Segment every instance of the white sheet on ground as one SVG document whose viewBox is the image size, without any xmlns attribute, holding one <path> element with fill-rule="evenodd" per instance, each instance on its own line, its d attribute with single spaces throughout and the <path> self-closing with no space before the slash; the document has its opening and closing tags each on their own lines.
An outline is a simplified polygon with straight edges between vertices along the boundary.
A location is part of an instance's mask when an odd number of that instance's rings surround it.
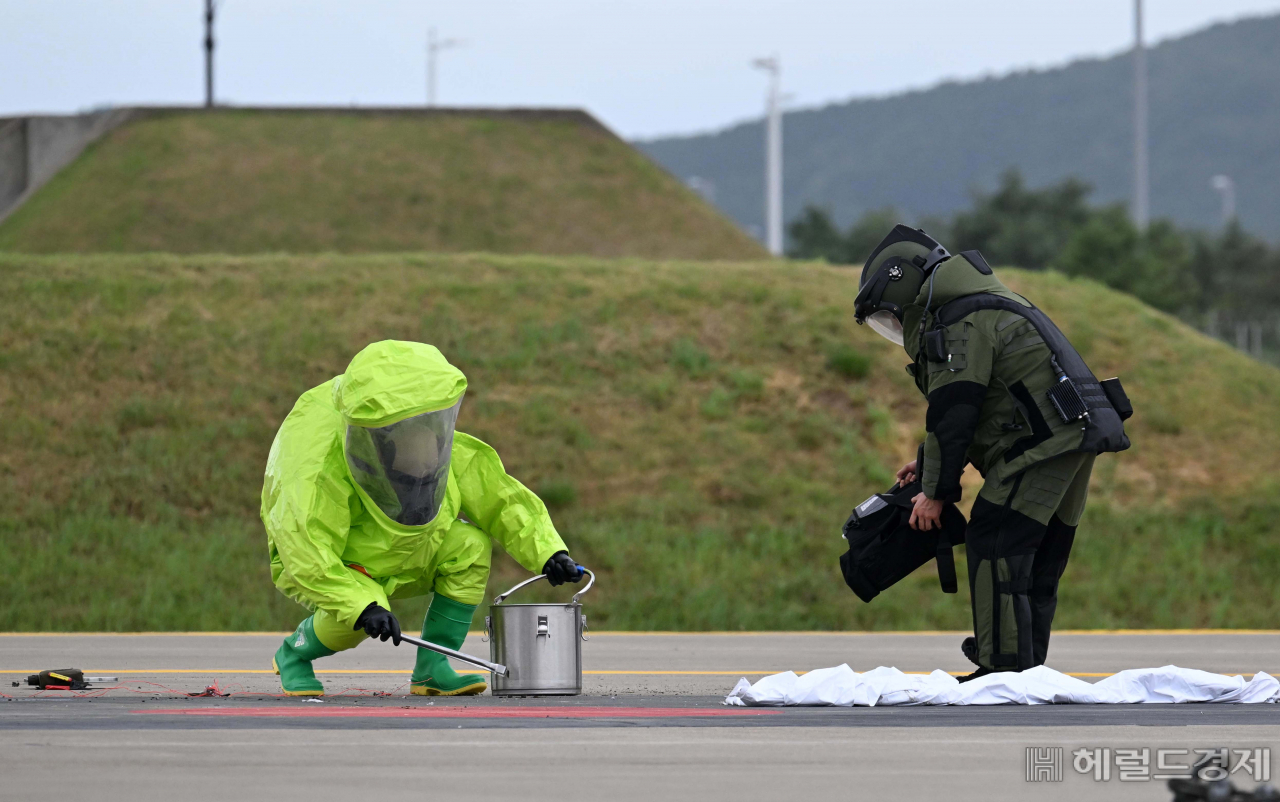
<svg viewBox="0 0 1280 802">
<path fill-rule="evenodd" d="M 882 667 L 858 674 L 847 665 L 818 669 L 799 676 L 791 671 L 767 676 L 752 684 L 742 677 L 724 701 L 729 706 L 780 706 L 805 705 L 828 706 L 927 705 L 1186 703 L 1191 702 L 1228 703 L 1280 703 L 1280 682 L 1268 674 L 1260 672 L 1247 682 L 1242 675 L 1230 676 L 1172 666 L 1122 671 L 1093 684 L 1043 666 L 1020 672 L 995 673 L 961 684 L 956 678 L 938 669 L 928 675 L 906 674 L 893 667 Z"/>
</svg>

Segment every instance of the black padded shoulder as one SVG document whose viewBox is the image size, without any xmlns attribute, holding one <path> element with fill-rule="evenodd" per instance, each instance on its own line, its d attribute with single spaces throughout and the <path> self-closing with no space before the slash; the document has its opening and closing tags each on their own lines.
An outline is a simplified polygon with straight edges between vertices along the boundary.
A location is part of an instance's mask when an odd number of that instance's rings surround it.
<svg viewBox="0 0 1280 802">
<path fill-rule="evenodd" d="M 975 250 L 969 250 L 957 254 L 967 260 L 980 273 L 984 275 L 993 275 L 993 271 L 979 251 Z"/>
</svg>

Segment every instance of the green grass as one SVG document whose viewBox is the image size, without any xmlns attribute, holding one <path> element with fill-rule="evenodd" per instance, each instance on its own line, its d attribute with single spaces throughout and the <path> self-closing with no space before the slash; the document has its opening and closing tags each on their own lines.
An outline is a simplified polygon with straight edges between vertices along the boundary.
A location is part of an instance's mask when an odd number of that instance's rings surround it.
<svg viewBox="0 0 1280 802">
<path fill-rule="evenodd" d="M 872 368 L 873 360 L 867 355 L 845 343 L 839 343 L 830 348 L 828 352 L 827 367 L 848 379 L 861 379 L 866 377 Z"/>
<path fill-rule="evenodd" d="M 190 253 L 468 251 L 708 259 L 759 258 L 765 254 L 757 243 L 666 172 L 605 130 L 569 119 L 326 112 L 240 111 L 174 113 L 141 119 L 112 132 L 62 172 L 0 226 L 0 250 L 23 252 L 173 252 Z"/>
<path fill-rule="evenodd" d="M 851 320 L 855 273 L 812 264 L 659 262 L 570 258 L 406 254 L 373 256 L 0 256 L 0 555 L 0 630 L 286 629 L 302 614 L 271 587 L 257 502 L 264 462 L 274 431 L 299 394 L 341 372 L 355 351 L 378 338 L 409 338 L 437 344 L 471 379 L 458 427 L 494 444 L 511 472 L 544 494 L 573 553 L 601 576 L 585 603 L 596 629 L 879 629 L 967 627 L 967 595 L 941 595 L 931 565 L 865 606 L 845 588 L 838 574 L 839 528 L 852 504 L 887 486 L 922 434 L 924 404 L 902 367 L 906 356 Z M 1099 459 L 1091 501 L 1063 586 L 1059 623 L 1068 627 L 1272 627 L 1280 611 L 1277 594 L 1280 451 L 1280 371 L 1261 365 L 1120 294 L 1059 275 L 1000 271 L 1009 283 L 1037 300 L 1080 344 L 1101 377 L 1120 373 L 1139 413 L 1129 424 L 1134 449 Z M 522 571 L 506 556 L 496 557 L 491 593 L 514 585 Z M 397 610 L 414 619 L 423 605 L 411 601 Z M 529 598 L 563 598 L 566 593 L 540 589 Z"/>
</svg>

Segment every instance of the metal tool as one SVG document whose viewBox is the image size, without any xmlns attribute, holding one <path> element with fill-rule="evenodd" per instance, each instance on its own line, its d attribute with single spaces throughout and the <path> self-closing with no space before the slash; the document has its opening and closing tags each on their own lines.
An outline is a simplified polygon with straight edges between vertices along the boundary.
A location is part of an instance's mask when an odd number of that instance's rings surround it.
<svg viewBox="0 0 1280 802">
<path fill-rule="evenodd" d="M 476 657 L 408 635 L 402 634 L 401 641 L 482 668 L 500 677 L 507 677 L 509 672 L 506 666 Z"/>
<path fill-rule="evenodd" d="M 550 604 L 503 604 L 516 591 L 547 577 L 540 575 L 530 578 L 496 597 L 486 619 L 486 635 L 490 640 L 490 657 L 509 666 L 510 672 L 494 679 L 491 690 L 494 696 L 577 695 L 582 691 L 582 642 L 586 640 L 587 621 L 578 600 L 593 586 L 595 575 L 580 565 L 580 575 L 589 575 L 591 580 L 566 603 Z"/>
<path fill-rule="evenodd" d="M 45 670 L 27 677 L 26 684 L 44 690 L 48 689 L 61 690 L 86 690 L 94 683 L 104 684 L 118 682 L 118 677 L 98 676 L 85 676 L 82 670 L 73 668 Z M 16 688 L 20 683 L 14 682 Z"/>
</svg>

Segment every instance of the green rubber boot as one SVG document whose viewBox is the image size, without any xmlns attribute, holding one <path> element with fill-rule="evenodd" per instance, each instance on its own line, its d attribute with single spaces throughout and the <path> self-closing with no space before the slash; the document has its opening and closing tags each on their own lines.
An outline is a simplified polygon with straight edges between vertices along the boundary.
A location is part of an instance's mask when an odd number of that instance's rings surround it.
<svg viewBox="0 0 1280 802">
<path fill-rule="evenodd" d="M 313 617 L 309 617 L 300 623 L 295 632 L 286 638 L 273 658 L 273 669 L 280 678 L 283 694 L 290 696 L 320 696 L 324 694 L 323 684 L 316 679 L 311 663 L 317 658 L 332 655 L 336 652 L 324 646 L 314 632 Z"/>
<path fill-rule="evenodd" d="M 481 694 L 488 687 L 484 677 L 474 674 L 459 674 L 453 670 L 445 656 L 425 649 L 418 649 L 415 668 L 411 678 L 411 691 L 413 695 L 436 696 L 452 696 Z M 437 592 L 433 599 L 423 625 L 422 639 L 455 650 L 461 649 L 477 605 L 466 605 L 444 596 Z"/>
</svg>

